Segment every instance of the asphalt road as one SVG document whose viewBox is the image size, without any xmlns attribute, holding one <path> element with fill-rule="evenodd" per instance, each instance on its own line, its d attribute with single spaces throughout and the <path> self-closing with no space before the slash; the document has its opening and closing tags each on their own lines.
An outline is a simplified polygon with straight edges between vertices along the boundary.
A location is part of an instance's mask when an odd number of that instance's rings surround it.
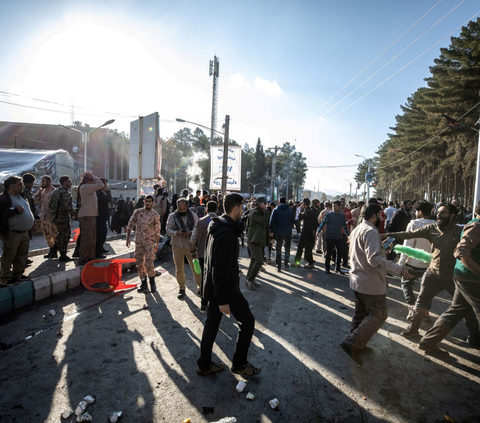
<svg viewBox="0 0 480 423">
<path fill-rule="evenodd" d="M 444 422 L 446 415 L 455 422 L 479 422 L 480 351 L 471 349 L 464 340 L 468 334 L 464 324 L 459 324 L 442 345 L 452 354 L 445 362 L 425 355 L 418 349 L 417 342 L 404 339 L 398 333 L 407 326 L 405 305 L 399 279 L 390 279 L 389 300 L 389 319 L 370 342 L 371 352 L 363 354 L 364 366 L 359 368 L 339 347 L 339 342 L 347 335 L 353 311 L 353 295 L 348 286 L 348 277 L 323 272 L 323 259 L 318 255 L 315 269 L 294 268 L 277 275 L 273 266 L 265 266 L 259 277 L 262 287 L 256 291 L 246 290 L 244 283 L 248 262 L 246 248 L 241 248 L 242 289 L 256 318 L 256 329 L 249 355 L 251 363 L 262 368 L 260 375 L 249 378 L 244 393 L 238 393 L 235 388 L 240 378 L 229 371 L 238 329 L 234 318 L 223 318 L 214 353 L 228 368 L 221 373 L 201 377 L 195 372 L 205 315 L 199 312 L 200 303 L 191 274 L 187 269 L 187 297 L 183 302 L 175 298 L 178 290 L 171 256 L 156 264 L 164 274 L 157 278 L 159 293 L 143 295 L 131 290 L 116 294 L 92 293 L 81 287 L 40 302 L 17 313 L 1 317 L 0 338 L 2 349 L 0 356 L 0 422 L 59 422 L 62 411 L 74 407 L 86 394 L 95 394 L 98 400 L 87 408 L 95 421 L 107 421 L 108 412 L 123 410 L 122 422 L 180 422 L 189 417 L 192 423 L 213 422 L 227 416 L 235 416 L 240 423 L 267 422 Z M 446 294 L 434 299 L 432 315 L 435 319 L 448 305 L 451 298 Z M 278 410 L 271 409 L 268 400 L 279 399 Z M 213 414 L 203 415 L 203 407 L 214 407 Z M 123 249 L 124 239 L 110 243 Z M 255 395 L 253 402 L 246 399 L 247 391 Z M 127 273 L 125 279 L 137 278 L 136 273 Z M 432 324 L 423 323 L 422 330 L 428 329 Z M 56 316 L 49 315 L 49 310 L 56 310 Z"/>
</svg>

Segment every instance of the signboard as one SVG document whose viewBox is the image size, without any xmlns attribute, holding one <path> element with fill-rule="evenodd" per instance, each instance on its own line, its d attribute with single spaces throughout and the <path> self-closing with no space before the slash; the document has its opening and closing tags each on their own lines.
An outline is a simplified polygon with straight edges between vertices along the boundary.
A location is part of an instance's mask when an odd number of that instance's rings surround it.
<svg viewBox="0 0 480 423">
<path fill-rule="evenodd" d="M 159 179 L 161 169 L 162 147 L 159 132 L 159 116 L 156 111 L 155 113 L 142 118 L 142 136 L 143 140 L 142 145 L 142 154 L 141 179 Z M 130 143 L 129 166 L 129 179 L 137 179 L 138 177 L 140 124 L 140 119 L 130 123 Z"/>
<path fill-rule="evenodd" d="M 227 178 L 227 191 L 241 191 L 241 146 L 228 146 Z M 220 190 L 222 185 L 223 153 L 223 145 L 211 146 L 211 161 L 210 190 Z"/>
<path fill-rule="evenodd" d="M 368 182 L 372 182 L 373 180 L 373 174 L 372 172 L 369 172 L 365 173 L 365 181 Z"/>
</svg>

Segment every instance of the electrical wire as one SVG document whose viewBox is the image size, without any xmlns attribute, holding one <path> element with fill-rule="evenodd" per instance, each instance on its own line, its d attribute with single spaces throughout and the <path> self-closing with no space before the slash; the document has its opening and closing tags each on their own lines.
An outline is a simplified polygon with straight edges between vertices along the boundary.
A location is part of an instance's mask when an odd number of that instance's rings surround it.
<svg viewBox="0 0 480 423">
<path fill-rule="evenodd" d="M 324 103 L 298 125 L 284 136 L 281 141 L 286 138 L 292 133 L 294 132 L 325 106 L 354 81 L 364 72 L 380 58 L 389 50 L 409 32 L 420 22 L 434 9 L 444 0 L 440 0 L 429 10 L 411 26 L 399 37 L 391 44 L 381 53 L 364 68 L 353 78 L 332 96 Z"/>
<path fill-rule="evenodd" d="M 304 130 L 308 129 L 312 125 L 327 114 L 346 99 L 354 93 L 375 76 L 384 69 L 401 55 L 422 38 L 429 32 L 434 28 L 467 0 L 464 0 L 456 6 L 422 34 L 401 51 L 385 64 L 354 89 L 326 111 L 320 116 L 310 123 Z"/>
<path fill-rule="evenodd" d="M 413 151 L 401 158 L 387 165 L 377 167 L 377 170 L 386 168 L 391 166 L 403 160 L 412 155 L 431 142 L 442 134 L 450 128 L 446 126 L 446 128 L 437 134 L 433 136 L 433 137 Z M 456 119 L 459 121 L 474 109 L 478 106 L 480 105 L 480 102 L 476 104 L 459 118 L 460 119 Z"/>
<path fill-rule="evenodd" d="M 478 15 L 480 14 L 480 10 L 470 18 L 453 30 L 414 59 L 398 70 L 379 84 L 363 95 L 348 106 L 329 119 L 323 122 L 319 127 L 313 129 L 319 129 L 342 113 L 344 112 L 367 96 L 368 95 L 384 84 L 403 70 L 409 66 L 443 41 Z M 314 131 L 312 130 L 305 136 L 307 136 Z"/>
<path fill-rule="evenodd" d="M 70 114 L 70 112 L 68 111 L 64 111 L 45 108 L 34 106 L 25 105 L 11 102 L 3 101 L 5 100 L 0 100 L 0 103 L 2 103 L 16 106 L 21 107 L 44 111 L 60 113 L 65 114 Z M 75 114 L 83 116 L 98 116 L 111 117 L 111 115 L 98 114 L 88 113 L 78 113 L 76 112 Z M 116 115 L 117 117 L 134 118 L 138 117 L 139 116 L 123 115 Z"/>
<path fill-rule="evenodd" d="M 62 103 L 41 99 L 22 95 L 11 93 L 4 91 L 0 90 L 0 94 L 15 97 L 28 99 L 49 104 L 57 105 L 67 107 L 72 106 Z M 113 112 L 104 111 L 100 111 L 92 109 L 76 106 L 75 109 L 85 110 L 88 111 L 92 111 L 103 114 L 116 116 L 123 117 L 138 117 L 133 115 L 125 115 Z M 39 109 L 42 110 L 55 111 L 50 109 Z M 22 106 L 26 107 L 34 108 L 34 106 Z M 8 103 L 12 104 L 21 106 L 21 105 L 14 103 Z"/>
</svg>

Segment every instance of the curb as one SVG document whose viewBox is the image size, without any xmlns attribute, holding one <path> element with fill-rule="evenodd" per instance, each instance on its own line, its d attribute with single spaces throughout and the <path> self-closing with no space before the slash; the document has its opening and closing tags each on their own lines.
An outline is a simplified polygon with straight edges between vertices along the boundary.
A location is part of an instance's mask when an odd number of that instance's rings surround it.
<svg viewBox="0 0 480 423">
<path fill-rule="evenodd" d="M 29 251 L 28 257 L 32 257 L 48 254 L 51 248 L 47 247 L 46 248 L 38 249 Z M 126 234 L 117 234 L 106 239 L 106 242 L 110 241 L 114 241 L 120 239 L 126 239 Z M 77 243 L 73 242 L 68 244 L 68 250 L 73 249 L 75 248 L 76 244 Z"/>
<path fill-rule="evenodd" d="M 57 272 L 32 279 L 34 292 L 34 302 L 39 301 L 59 293 L 72 289 L 81 285 L 81 273 L 84 266 L 78 266 L 73 269 L 68 270 L 64 272 Z M 134 251 L 133 251 L 111 256 L 108 259 L 119 259 L 134 258 Z M 135 266 L 135 263 L 127 263 L 122 265 L 122 270 Z"/>
</svg>

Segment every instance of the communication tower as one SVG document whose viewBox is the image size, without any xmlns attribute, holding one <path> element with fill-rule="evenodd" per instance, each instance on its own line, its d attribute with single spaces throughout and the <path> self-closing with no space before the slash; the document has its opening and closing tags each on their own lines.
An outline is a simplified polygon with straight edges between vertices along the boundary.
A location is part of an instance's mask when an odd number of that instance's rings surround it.
<svg viewBox="0 0 480 423">
<path fill-rule="evenodd" d="M 215 128 L 216 130 L 217 112 L 217 107 L 218 91 L 217 80 L 219 76 L 219 59 L 215 54 L 214 61 L 210 60 L 209 73 L 211 77 L 213 74 L 213 90 L 212 107 L 211 124 L 211 128 L 210 143 L 213 144 L 214 132 Z"/>
</svg>

